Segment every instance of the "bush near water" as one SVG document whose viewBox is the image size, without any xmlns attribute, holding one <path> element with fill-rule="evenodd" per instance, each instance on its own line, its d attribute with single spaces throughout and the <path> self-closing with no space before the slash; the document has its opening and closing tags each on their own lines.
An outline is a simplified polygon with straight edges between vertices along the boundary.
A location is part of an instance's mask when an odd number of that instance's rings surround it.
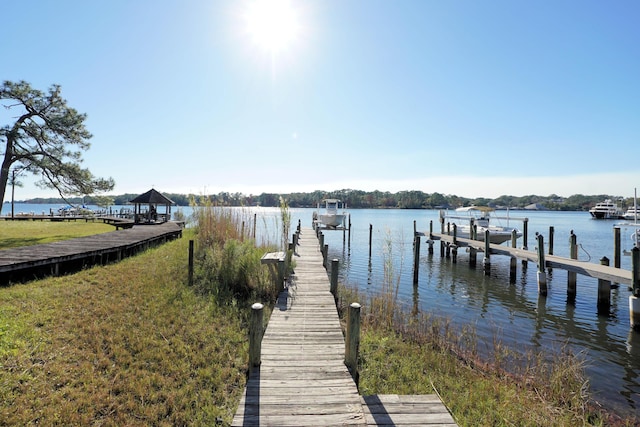
<svg viewBox="0 0 640 427">
<path fill-rule="evenodd" d="M 266 269 L 259 267 L 259 256 L 274 247 L 256 248 L 254 241 L 242 233 L 242 218 L 226 216 L 211 208 L 201 217 L 195 230 L 186 230 L 185 237 L 115 264 L 91 268 L 73 275 L 0 288 L 0 425 L 225 425 L 231 422 L 245 385 L 248 355 L 247 322 L 248 306 L 255 301 L 272 302 L 275 295 Z M 473 359 L 473 331 L 453 332 L 446 320 L 433 318 L 426 314 L 406 314 L 394 304 L 392 282 L 383 301 L 363 296 L 356 297 L 364 302 L 360 365 L 362 394 L 387 393 L 410 394 L 438 392 L 460 425 L 634 425 L 638 420 L 619 420 L 591 407 L 582 387 L 580 370 L 573 367 L 569 373 L 560 372 L 552 390 L 538 386 L 551 378 L 543 371 L 530 370 L 528 375 L 510 375 L 494 360 L 489 363 Z M 188 285 L 187 263 L 188 239 L 196 239 L 196 269 L 193 286 Z M 353 291 L 342 289 L 344 302 L 355 298 Z M 25 235 L 32 223 L 23 223 Z"/>
</svg>

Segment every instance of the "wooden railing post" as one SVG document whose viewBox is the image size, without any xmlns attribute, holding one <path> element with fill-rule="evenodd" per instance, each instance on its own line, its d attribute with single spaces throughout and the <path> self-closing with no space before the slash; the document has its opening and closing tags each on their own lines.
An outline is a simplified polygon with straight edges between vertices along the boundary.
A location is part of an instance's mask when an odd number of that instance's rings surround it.
<svg viewBox="0 0 640 427">
<path fill-rule="evenodd" d="M 413 280 L 413 284 L 418 284 L 419 272 L 420 249 L 420 247 L 421 243 L 419 233 L 418 235 L 415 231 L 414 234 L 414 265 Z"/>
<path fill-rule="evenodd" d="M 331 292 L 335 299 L 337 297 L 338 280 L 339 260 L 337 259 L 332 259 L 331 266 L 330 292 Z"/>
<path fill-rule="evenodd" d="M 567 295 L 569 301 L 574 301 L 576 297 L 577 291 L 577 272 L 568 271 L 567 274 Z M 570 258 L 576 260 L 578 259 L 578 254 L 577 237 L 571 229 L 570 238 Z"/>
<path fill-rule="evenodd" d="M 599 314 L 606 315 L 610 313 L 611 287 L 611 281 L 602 279 L 598 279 L 598 286 L 597 309 Z M 601 265 L 609 266 L 610 262 L 607 257 L 603 257 L 600 261 Z"/>
<path fill-rule="evenodd" d="M 194 259 L 194 240 L 190 240 L 189 242 L 188 257 L 188 282 L 189 286 L 193 286 L 193 281 Z"/>
<path fill-rule="evenodd" d="M 345 363 L 353 378 L 357 386 L 359 377 L 358 370 L 358 356 L 360 337 L 360 313 L 361 305 L 357 303 L 351 303 L 348 310 L 347 317 L 347 324 L 345 346 Z"/>
<path fill-rule="evenodd" d="M 250 338 L 249 345 L 249 369 L 253 370 L 261 365 L 261 343 L 263 335 L 263 311 L 264 305 L 260 303 L 254 303 L 252 306 L 252 313 L 251 315 L 249 337 Z"/>
<path fill-rule="evenodd" d="M 539 295 L 547 296 L 547 281 L 545 269 L 545 260 L 544 243 L 544 239 L 542 234 L 537 234 L 537 244 L 538 266 L 537 277 Z"/>
</svg>

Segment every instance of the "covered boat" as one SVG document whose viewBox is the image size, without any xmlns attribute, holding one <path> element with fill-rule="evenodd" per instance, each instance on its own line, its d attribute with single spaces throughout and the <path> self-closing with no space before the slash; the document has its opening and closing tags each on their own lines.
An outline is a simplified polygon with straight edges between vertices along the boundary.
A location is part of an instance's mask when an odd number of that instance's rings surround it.
<svg viewBox="0 0 640 427">
<path fill-rule="evenodd" d="M 446 215 L 445 211 L 440 212 L 441 217 L 455 220 L 456 228 L 456 237 L 470 239 L 472 234 L 471 231 L 473 226 L 476 225 L 477 240 L 484 241 L 485 231 L 489 229 L 489 243 L 500 244 L 510 240 L 515 230 L 516 238 L 522 237 L 522 232 L 516 228 L 505 226 L 490 224 L 490 213 L 493 209 L 486 207 L 470 206 L 468 207 L 462 207 L 455 210 L 456 215 Z"/>
</svg>

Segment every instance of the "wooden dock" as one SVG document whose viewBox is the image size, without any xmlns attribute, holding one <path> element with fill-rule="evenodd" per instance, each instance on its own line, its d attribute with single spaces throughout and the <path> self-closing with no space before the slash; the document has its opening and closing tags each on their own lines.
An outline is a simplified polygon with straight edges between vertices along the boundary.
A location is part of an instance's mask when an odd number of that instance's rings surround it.
<svg viewBox="0 0 640 427">
<path fill-rule="evenodd" d="M 295 259 L 295 273 L 289 286 L 281 293 L 277 304 L 272 313 L 261 344 L 261 365 L 250 373 L 245 391 L 233 420 L 232 426 L 336 426 L 345 425 L 366 426 L 389 425 L 432 425 L 455 426 L 453 419 L 446 408 L 436 396 L 377 396 L 361 397 L 344 361 L 345 344 L 335 303 L 318 241 L 312 229 L 302 228 L 298 237 Z"/>
<path fill-rule="evenodd" d="M 149 247 L 182 236 L 182 228 L 179 224 L 171 222 L 155 225 L 141 225 L 126 229 L 45 244 L 29 246 L 0 250 L 0 285 L 6 285 L 12 282 L 52 275 L 58 275 L 77 270 L 87 266 L 115 261 L 134 254 Z"/>
<path fill-rule="evenodd" d="M 557 268 L 586 276 L 609 281 L 616 283 L 630 285 L 632 284 L 632 271 L 599 264 L 562 257 L 553 255 L 545 254 L 545 268 Z M 490 255 L 494 254 L 507 256 L 524 261 L 538 262 L 538 256 L 537 252 L 520 248 L 515 248 L 504 245 L 494 244 L 490 244 Z M 485 249 L 485 243 L 481 241 L 466 239 L 457 237 L 455 240 L 456 247 L 467 247 L 475 249 L 478 253 L 484 253 Z M 449 245 L 454 245 L 454 235 L 435 233 L 419 233 L 425 235 L 432 240 L 439 240 Z"/>
</svg>

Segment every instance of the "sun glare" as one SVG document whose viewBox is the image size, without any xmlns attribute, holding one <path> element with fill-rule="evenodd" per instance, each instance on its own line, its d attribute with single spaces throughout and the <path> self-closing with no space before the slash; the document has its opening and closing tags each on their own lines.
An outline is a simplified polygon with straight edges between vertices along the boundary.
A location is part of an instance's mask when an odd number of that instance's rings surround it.
<svg viewBox="0 0 640 427">
<path fill-rule="evenodd" d="M 290 0 L 254 0 L 249 6 L 246 16 L 247 31 L 256 44 L 266 50 L 272 53 L 276 53 L 289 47 L 294 42 L 298 35 L 299 29 L 298 18 Z"/>
</svg>

